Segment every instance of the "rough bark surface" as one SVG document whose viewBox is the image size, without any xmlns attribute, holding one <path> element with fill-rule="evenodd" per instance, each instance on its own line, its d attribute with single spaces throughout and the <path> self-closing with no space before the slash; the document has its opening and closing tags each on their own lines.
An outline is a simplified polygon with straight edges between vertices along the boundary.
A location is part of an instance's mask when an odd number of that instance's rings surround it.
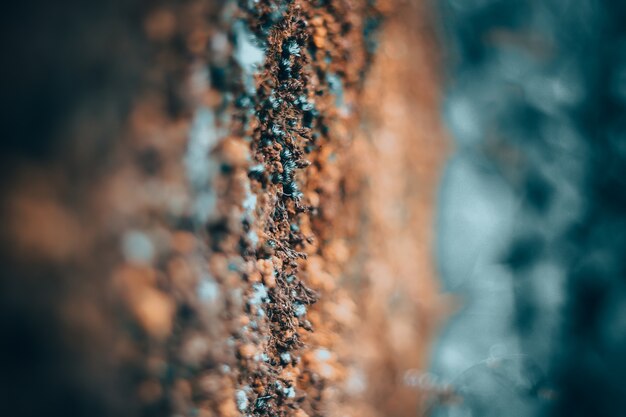
<svg viewBox="0 0 626 417">
<path fill-rule="evenodd" d="M 428 253 L 434 183 L 444 147 L 437 116 L 438 103 L 431 32 L 425 10 L 410 3 L 357 0 L 241 2 L 188 1 L 153 4 L 130 2 L 94 12 L 82 5 L 63 5 L 62 17 L 47 17 L 52 7 L 43 5 L 38 15 L 15 9 L 14 17 L 27 16 L 26 26 L 44 24 L 45 40 L 15 24 L 4 26 L 7 33 L 47 52 L 56 42 L 65 58 L 49 53 L 34 58 L 17 56 L 17 64 L 44 66 L 51 78 L 34 75 L 8 91 L 17 104 L 5 148 L 2 217 L 2 354 L 13 361 L 1 379 L 8 415 L 59 415 L 310 416 L 335 415 L 374 416 L 413 415 L 421 397 L 405 376 L 425 365 L 426 347 L 440 310 Z M 55 113 L 50 124 L 28 124 L 41 110 L 36 103 L 17 99 L 36 95 L 42 84 L 41 101 Z M 10 72 L 4 79 L 23 79 Z"/>
</svg>

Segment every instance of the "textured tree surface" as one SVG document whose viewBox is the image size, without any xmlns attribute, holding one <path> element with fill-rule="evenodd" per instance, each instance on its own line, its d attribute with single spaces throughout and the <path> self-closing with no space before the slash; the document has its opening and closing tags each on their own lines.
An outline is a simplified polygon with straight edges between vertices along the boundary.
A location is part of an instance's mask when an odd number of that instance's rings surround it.
<svg viewBox="0 0 626 417">
<path fill-rule="evenodd" d="M 305 416 L 409 416 L 418 411 L 422 395 L 408 381 L 412 370 L 424 369 L 429 341 L 442 310 L 437 297 L 429 251 L 432 196 L 445 143 L 438 119 L 438 84 L 429 15 L 418 3 L 361 0 L 237 2 L 115 2 L 94 6 L 71 1 L 34 7 L 11 5 L 3 17 L 4 38 L 19 41 L 1 48 L 12 61 L 2 69 L 7 86 L 2 102 L 6 138 L 2 145 L 2 278 L 0 282 L 1 347 L 6 369 L 0 378 L 3 415 Z"/>
<path fill-rule="evenodd" d="M 626 7 L 618 1 L 564 0 L 239 0 L 117 0 L 101 2 L 35 0 L 4 5 L 0 23 L 2 133 L 0 159 L 0 417 L 283 416 L 372 417 L 430 415 L 434 417 L 626 416 L 625 364 L 626 338 L 624 129 L 626 94 Z M 457 143 L 442 170 L 449 146 L 440 119 Z"/>
</svg>

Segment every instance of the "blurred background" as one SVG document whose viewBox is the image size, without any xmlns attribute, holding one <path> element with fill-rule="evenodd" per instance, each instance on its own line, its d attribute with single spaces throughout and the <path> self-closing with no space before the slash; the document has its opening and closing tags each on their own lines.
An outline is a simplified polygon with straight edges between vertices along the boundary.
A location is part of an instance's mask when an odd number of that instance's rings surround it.
<svg viewBox="0 0 626 417">
<path fill-rule="evenodd" d="M 625 336 L 623 325 L 624 286 L 623 241 L 623 121 L 624 100 L 621 89 L 624 32 L 621 24 L 625 9 L 619 2 L 517 1 L 439 1 L 443 46 L 447 51 L 445 98 L 442 113 L 450 135 L 455 139 L 456 149 L 447 164 L 441 185 L 438 207 L 438 261 L 443 287 L 461 296 L 465 304 L 446 327 L 436 346 L 432 370 L 452 383 L 466 401 L 436 415 L 577 415 L 623 415 L 626 411 L 618 375 L 622 373 Z"/>
<path fill-rule="evenodd" d="M 621 378 L 626 366 L 626 228 L 624 108 L 626 101 L 626 6 L 615 0 L 425 0 L 113 1 L 97 4 L 68 0 L 55 3 L 35 1 L 5 5 L 1 20 L 2 136 L 0 158 L 0 415 L 15 416 L 423 416 L 626 416 L 626 393 Z"/>
</svg>

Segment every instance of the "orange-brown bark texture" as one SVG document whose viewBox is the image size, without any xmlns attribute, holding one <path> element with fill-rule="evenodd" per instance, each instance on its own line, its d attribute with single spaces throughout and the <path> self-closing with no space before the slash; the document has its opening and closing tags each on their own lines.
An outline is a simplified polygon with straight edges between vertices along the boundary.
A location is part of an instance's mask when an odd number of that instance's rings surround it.
<svg viewBox="0 0 626 417">
<path fill-rule="evenodd" d="M 58 111 L 56 127 L 40 132 L 49 144 L 33 154 L 12 142 L 7 146 L 2 204 L 2 311 L 3 355 L 12 359 L 0 387 L 8 396 L 9 415 L 282 416 L 413 416 L 421 409 L 425 394 L 406 382 L 407 376 L 427 368 L 428 348 L 442 312 L 432 260 L 433 203 L 438 174 L 447 146 L 439 118 L 439 82 L 431 13 L 422 2 L 353 0 L 229 2 L 191 1 L 129 4 L 126 10 L 106 9 L 97 14 L 76 12 L 83 22 L 67 29 L 69 37 L 58 35 L 62 46 L 76 49 L 69 60 L 45 61 L 60 72 L 100 71 L 96 88 L 78 87 L 88 91 Z M 63 77 L 62 87 L 43 92 L 55 97 L 73 84 Z"/>
</svg>

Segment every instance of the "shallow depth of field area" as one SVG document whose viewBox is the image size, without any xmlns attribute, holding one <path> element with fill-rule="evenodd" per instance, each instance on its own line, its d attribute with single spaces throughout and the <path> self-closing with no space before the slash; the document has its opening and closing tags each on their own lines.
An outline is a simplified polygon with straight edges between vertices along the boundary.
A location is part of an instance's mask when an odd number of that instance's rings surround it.
<svg viewBox="0 0 626 417">
<path fill-rule="evenodd" d="M 187 0 L 84 2 L 33 1 L 2 6 L 2 134 L 0 159 L 0 416 L 311 417 L 433 417 L 626 416 L 626 391 L 620 378 L 626 366 L 626 263 L 625 134 L 626 8 L 617 1 L 427 0 Z"/>
</svg>

